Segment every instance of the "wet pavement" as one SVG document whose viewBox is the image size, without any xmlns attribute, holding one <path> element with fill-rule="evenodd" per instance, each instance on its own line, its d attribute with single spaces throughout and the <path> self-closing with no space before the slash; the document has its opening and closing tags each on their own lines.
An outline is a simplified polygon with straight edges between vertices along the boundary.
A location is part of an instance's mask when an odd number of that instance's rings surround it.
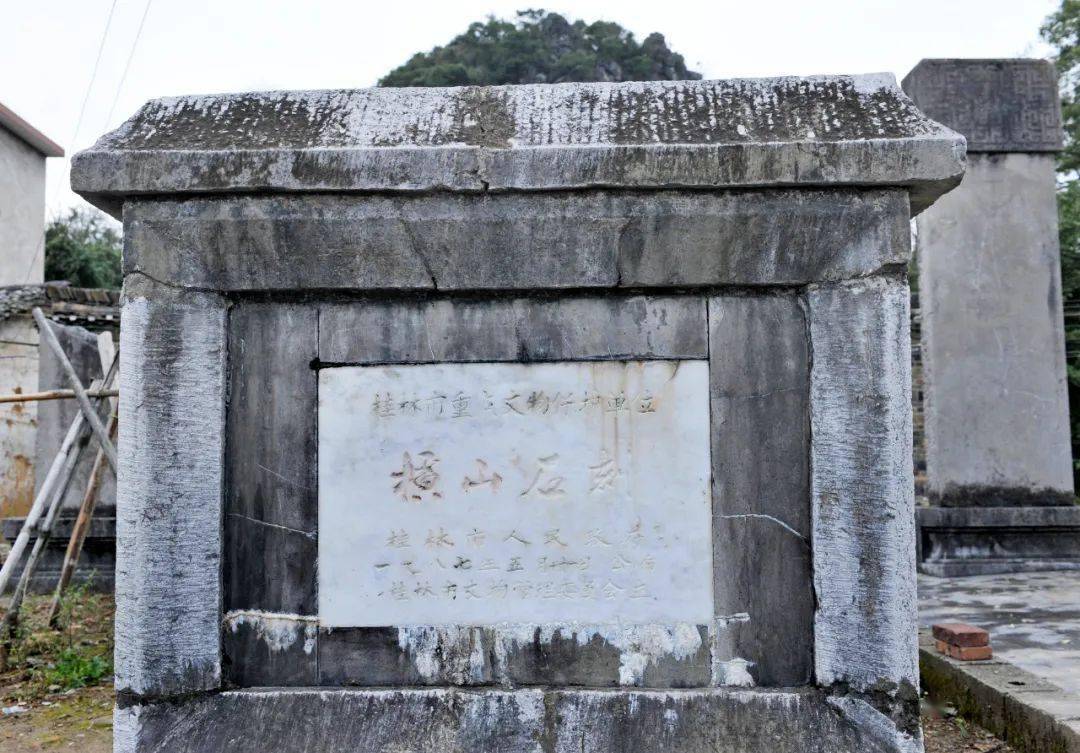
<svg viewBox="0 0 1080 753">
<path fill-rule="evenodd" d="M 927 628 L 935 622 L 965 622 L 990 630 L 995 657 L 1012 663 L 1080 697 L 1080 571 L 1064 571 L 948 578 L 919 575 L 920 627 Z"/>
</svg>

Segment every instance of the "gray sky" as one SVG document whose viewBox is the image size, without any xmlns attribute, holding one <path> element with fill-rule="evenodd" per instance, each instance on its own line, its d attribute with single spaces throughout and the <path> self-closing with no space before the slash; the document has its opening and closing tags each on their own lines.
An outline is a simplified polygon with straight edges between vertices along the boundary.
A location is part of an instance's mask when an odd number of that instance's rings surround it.
<svg viewBox="0 0 1080 753">
<path fill-rule="evenodd" d="M 121 122 L 149 98 L 166 95 L 270 89 L 366 87 L 414 53 L 445 42 L 488 13 L 510 18 L 518 8 L 536 6 L 588 21 L 600 19 L 618 22 L 642 38 L 653 30 L 663 33 L 674 50 L 684 55 L 690 67 L 711 78 L 890 71 L 901 77 L 922 57 L 1000 57 L 1047 54 L 1037 35 L 1042 20 L 1059 4 L 1057 0 L 761 0 L 754 2 L 667 0 L 578 0 L 571 2 L 480 0 L 418 0 L 369 3 L 351 0 L 153 0 L 126 79 L 120 84 L 148 0 L 115 0 L 115 13 L 77 137 L 76 129 L 112 0 L 0 0 L 0 100 L 64 147 L 70 155 Z M 67 160 L 49 160 L 47 199 L 50 215 L 80 201 L 68 188 Z"/>
</svg>

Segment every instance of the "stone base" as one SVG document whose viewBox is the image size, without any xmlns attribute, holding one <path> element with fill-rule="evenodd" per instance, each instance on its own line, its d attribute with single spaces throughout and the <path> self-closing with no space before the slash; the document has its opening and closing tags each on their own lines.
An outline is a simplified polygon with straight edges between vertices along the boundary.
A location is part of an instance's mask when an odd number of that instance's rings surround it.
<svg viewBox="0 0 1080 753">
<path fill-rule="evenodd" d="M 508 690 L 398 689 L 247 689 L 205 696 L 177 703 L 119 706 L 115 713 L 115 753 L 154 751 L 174 753 L 249 753 L 304 751 L 367 753 L 391 751 L 483 751 L 487 753 L 736 753 L 764 752 L 773 753 L 922 751 L 918 726 L 909 734 L 898 730 L 892 721 L 864 701 L 851 697 L 830 696 L 817 689 L 784 690 L 716 689 L 672 691 Z"/>
<path fill-rule="evenodd" d="M 1053 507 L 917 508 L 917 523 L 919 531 L 919 570 L 926 574 L 945 577 L 1050 570 L 1080 570 L 1080 506 Z"/>
<path fill-rule="evenodd" d="M 91 591 L 102 593 L 113 593 L 115 579 L 115 517 L 95 517 L 91 523 L 73 580 L 73 584 L 87 584 Z M 71 517 L 58 519 L 54 531 L 31 580 L 30 589 L 31 593 L 48 593 L 54 590 L 59 576 L 75 519 Z M 25 519 L 20 517 L 2 520 L 2 535 L 9 545 L 14 541 L 22 527 Z M 23 570 L 20 563 L 9 582 L 8 592 L 13 591 Z M 36 539 L 32 537 L 27 547 L 24 563 Z"/>
<path fill-rule="evenodd" d="M 927 495 L 932 507 L 953 508 L 986 507 L 1070 507 L 1075 503 L 1076 495 L 1071 491 L 1065 491 L 1058 489 L 997 486 L 987 485 L 949 485 L 943 491 L 932 492 Z"/>
</svg>

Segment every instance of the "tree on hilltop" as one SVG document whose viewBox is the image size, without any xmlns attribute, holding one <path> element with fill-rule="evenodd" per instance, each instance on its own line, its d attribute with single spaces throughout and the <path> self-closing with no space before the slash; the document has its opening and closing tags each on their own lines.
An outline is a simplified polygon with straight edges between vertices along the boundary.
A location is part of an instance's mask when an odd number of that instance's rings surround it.
<svg viewBox="0 0 1080 753">
<path fill-rule="evenodd" d="M 652 32 L 640 44 L 633 34 L 616 23 L 569 21 L 562 15 L 541 10 L 518 11 L 516 23 L 491 17 L 483 22 L 476 22 L 446 45 L 416 55 L 381 79 L 379 85 L 388 87 L 482 85 L 583 82 L 645 81 L 700 79 L 701 74 L 688 70 L 682 56 L 669 49 L 662 34 Z"/>
</svg>

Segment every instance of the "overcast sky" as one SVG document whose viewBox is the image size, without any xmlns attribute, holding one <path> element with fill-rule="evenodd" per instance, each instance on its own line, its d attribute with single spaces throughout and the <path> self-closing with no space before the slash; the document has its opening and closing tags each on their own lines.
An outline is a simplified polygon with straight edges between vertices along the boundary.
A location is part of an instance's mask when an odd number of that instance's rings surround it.
<svg viewBox="0 0 1080 753">
<path fill-rule="evenodd" d="M 510 18 L 519 7 L 542 7 L 588 21 L 602 19 L 619 23 L 641 37 L 659 30 L 692 68 L 711 78 L 890 71 L 900 78 L 922 57 L 974 57 L 1045 56 L 1048 51 L 1037 38 L 1041 21 L 1059 4 L 1058 0 L 698 0 L 577 0 L 570 2 L 479 0 L 428 0 L 364 2 L 360 0 L 152 0 L 133 57 L 132 48 L 148 0 L 117 0 L 94 86 L 90 78 L 113 0 L 0 0 L 0 100 L 64 147 L 70 155 L 121 122 L 149 98 L 166 95 L 254 90 L 365 87 L 416 52 L 448 41 L 471 23 L 490 14 Z M 49 160 L 47 200 L 50 215 L 80 201 L 68 188 L 67 160 Z M 85 114 L 76 131 L 85 99 Z"/>
</svg>

